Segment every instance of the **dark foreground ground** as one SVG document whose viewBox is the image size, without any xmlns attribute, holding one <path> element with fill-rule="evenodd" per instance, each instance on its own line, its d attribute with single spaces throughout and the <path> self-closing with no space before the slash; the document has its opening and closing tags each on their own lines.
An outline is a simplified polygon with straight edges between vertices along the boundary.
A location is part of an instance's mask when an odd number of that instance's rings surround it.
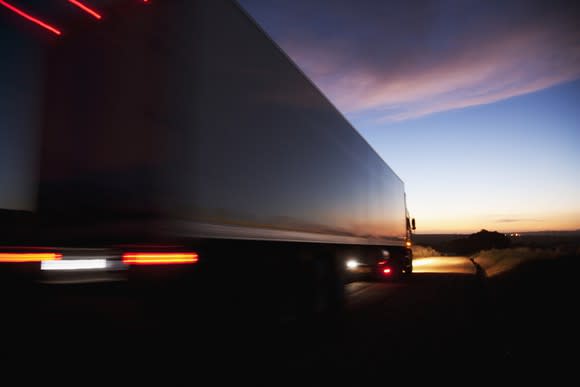
<svg viewBox="0 0 580 387">
<path fill-rule="evenodd" d="M 532 377 L 540 371 L 558 376 L 573 372 L 578 351 L 577 284 L 579 261 L 572 259 L 531 262 L 501 276 L 489 278 L 473 273 L 417 273 L 411 279 L 394 282 L 358 282 L 347 285 L 347 304 L 344 318 L 301 324 L 275 323 L 237 305 L 243 296 L 232 294 L 230 302 L 213 309 L 205 309 L 203 315 L 181 313 L 189 307 L 185 304 L 161 306 L 152 313 L 120 284 L 113 284 L 106 292 L 89 286 L 43 293 L 27 305 L 16 301 L 19 295 L 3 293 L 2 336 L 3 369 L 25 365 L 29 371 L 21 374 L 22 379 L 40 376 L 46 381 L 67 379 L 81 370 L 80 384 L 85 384 L 93 378 L 117 381 L 121 378 L 144 379 L 161 375 L 166 382 L 177 377 L 196 385 L 219 385 L 232 380 L 245 385 L 358 385 L 385 384 L 395 376 L 429 376 L 432 369 L 438 369 L 435 375 L 443 379 L 466 372 L 473 377 L 525 366 L 524 376 Z"/>
</svg>

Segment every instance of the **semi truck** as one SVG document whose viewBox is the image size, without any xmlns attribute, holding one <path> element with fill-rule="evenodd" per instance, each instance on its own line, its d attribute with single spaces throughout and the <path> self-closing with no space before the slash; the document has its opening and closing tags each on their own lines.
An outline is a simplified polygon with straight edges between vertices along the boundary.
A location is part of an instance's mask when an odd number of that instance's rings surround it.
<svg viewBox="0 0 580 387">
<path fill-rule="evenodd" d="M 29 105 L 40 135 L 35 148 L 39 151 L 34 205 L 24 220 L 6 217 L 0 254 L 0 270 L 26 274 L 31 281 L 47 284 L 117 281 L 157 287 L 169 283 L 248 283 L 265 280 L 263 291 L 285 301 L 286 308 L 322 314 L 340 311 L 346 281 L 364 275 L 380 278 L 396 278 L 413 272 L 411 239 L 414 222 L 407 209 L 404 183 L 312 82 L 237 2 L 230 0 L 100 1 L 44 4 L 1 2 L 0 12 L 14 30 L 38 40 L 39 101 Z"/>
</svg>

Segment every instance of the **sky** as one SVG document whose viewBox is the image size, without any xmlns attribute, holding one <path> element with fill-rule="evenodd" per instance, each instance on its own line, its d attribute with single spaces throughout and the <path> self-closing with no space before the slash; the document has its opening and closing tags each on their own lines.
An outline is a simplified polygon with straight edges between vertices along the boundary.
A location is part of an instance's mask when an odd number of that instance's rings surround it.
<svg viewBox="0 0 580 387">
<path fill-rule="evenodd" d="M 405 182 L 409 210 L 416 219 L 419 233 L 469 233 L 485 229 L 503 232 L 580 229 L 580 22 L 579 7 L 572 1 L 519 1 L 445 0 L 437 1 L 307 0 L 239 0 L 242 6 L 344 115 L 366 140 Z"/>
</svg>

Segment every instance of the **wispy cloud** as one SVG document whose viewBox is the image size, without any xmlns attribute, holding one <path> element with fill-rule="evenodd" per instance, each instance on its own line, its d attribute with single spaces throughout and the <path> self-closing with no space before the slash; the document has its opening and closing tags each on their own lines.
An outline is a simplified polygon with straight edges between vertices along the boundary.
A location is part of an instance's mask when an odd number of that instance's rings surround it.
<svg viewBox="0 0 580 387">
<path fill-rule="evenodd" d="M 499 223 L 511 223 L 530 222 L 543 222 L 543 220 L 541 219 L 521 218 L 500 218 L 502 219 L 498 219 L 494 222 Z"/>
<path fill-rule="evenodd" d="M 490 103 L 537 91 L 565 82 L 580 78 L 580 16 L 572 1 L 553 3 L 513 0 L 493 5 L 489 2 L 453 1 L 415 3 L 411 4 L 371 1 L 353 2 L 342 1 L 324 2 L 328 8 L 314 7 L 300 1 L 278 4 L 277 11 L 269 8 L 265 27 L 289 54 L 343 112 L 355 114 L 371 112 L 378 121 L 400 121 L 434 113 Z"/>
<path fill-rule="evenodd" d="M 433 68 L 416 71 L 403 71 L 393 74 L 372 70 L 358 74 L 345 71 L 336 82 L 328 84 L 324 82 L 322 87 L 328 90 L 339 107 L 349 112 L 357 112 L 369 110 L 384 110 L 383 120 L 402 120 L 437 112 L 490 103 L 508 98 L 541 90 L 580 77 L 580 40 L 554 43 L 559 38 L 552 30 L 543 31 L 523 31 L 518 35 L 470 48 L 433 66 Z"/>
</svg>

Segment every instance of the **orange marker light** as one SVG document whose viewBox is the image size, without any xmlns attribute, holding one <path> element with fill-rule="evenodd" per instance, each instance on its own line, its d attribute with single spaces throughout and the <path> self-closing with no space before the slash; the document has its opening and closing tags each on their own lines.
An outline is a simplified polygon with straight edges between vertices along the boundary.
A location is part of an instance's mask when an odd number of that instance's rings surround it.
<svg viewBox="0 0 580 387">
<path fill-rule="evenodd" d="M 34 23 L 48 30 L 57 35 L 62 35 L 61 31 L 54 27 L 38 19 L 16 7 L 10 4 L 3 0 L 0 0 L 0 4 L 17 14 Z"/>
<path fill-rule="evenodd" d="M 86 5 L 76 0 L 68 0 L 68 2 L 76 6 L 94 17 L 99 20 L 102 18 L 101 14 L 90 8 Z"/>
<path fill-rule="evenodd" d="M 36 262 L 59 260 L 62 258 L 62 254 L 56 253 L 0 253 L 0 262 L 5 263 L 13 263 Z"/>
<path fill-rule="evenodd" d="M 179 253 L 156 253 L 132 252 L 130 253 L 124 253 L 122 259 L 125 264 L 134 265 L 145 265 L 168 264 L 192 264 L 198 262 L 198 254 L 193 252 Z"/>
</svg>

